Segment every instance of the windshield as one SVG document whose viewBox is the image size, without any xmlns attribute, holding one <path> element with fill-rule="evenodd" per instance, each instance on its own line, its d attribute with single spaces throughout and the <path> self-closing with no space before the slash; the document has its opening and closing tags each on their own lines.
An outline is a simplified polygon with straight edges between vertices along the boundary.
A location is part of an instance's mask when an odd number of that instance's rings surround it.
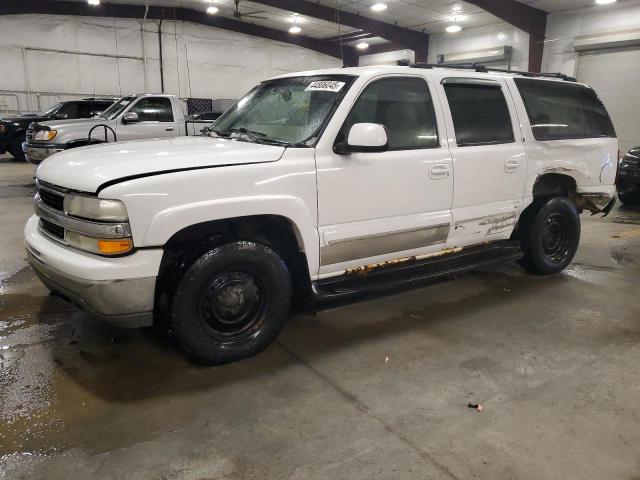
<svg viewBox="0 0 640 480">
<path fill-rule="evenodd" d="M 264 82 L 257 86 L 218 119 L 209 129 L 220 136 L 228 136 L 234 133 L 248 134 L 249 140 L 264 143 L 272 142 L 298 146 L 313 146 L 330 118 L 354 80 L 354 76 L 340 75 L 320 75 L 313 76 L 282 78 Z"/>
<path fill-rule="evenodd" d="M 124 97 L 116 101 L 103 112 L 98 116 L 111 120 L 115 119 L 136 97 L 134 96 L 127 96 L 129 97 Z"/>
<path fill-rule="evenodd" d="M 44 116 L 49 117 L 47 116 L 52 116 L 63 104 L 64 103 L 60 102 L 51 107 L 47 110 L 42 113 L 41 115 Z"/>
</svg>

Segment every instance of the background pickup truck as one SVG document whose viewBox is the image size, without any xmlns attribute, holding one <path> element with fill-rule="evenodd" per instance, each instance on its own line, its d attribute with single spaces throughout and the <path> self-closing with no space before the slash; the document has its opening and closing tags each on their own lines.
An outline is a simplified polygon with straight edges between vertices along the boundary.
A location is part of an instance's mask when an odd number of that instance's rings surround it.
<svg viewBox="0 0 640 480">
<path fill-rule="evenodd" d="M 25 140 L 27 130 L 30 124 L 34 122 L 44 122 L 53 120 L 74 119 L 85 119 L 93 117 L 101 113 L 111 105 L 115 100 L 114 98 L 87 98 L 82 100 L 68 101 L 58 103 L 42 113 L 36 113 L 24 114 L 0 119 L 0 155 L 8 151 L 16 159 L 22 161 L 26 160 L 22 148 L 22 144 Z"/>
<path fill-rule="evenodd" d="M 26 140 L 21 146 L 28 161 L 37 164 L 55 153 L 68 149 L 97 143 L 145 139 L 177 137 L 186 135 L 185 114 L 186 107 L 183 101 L 173 95 L 159 94 L 137 94 L 120 98 L 101 114 L 93 118 L 76 120 L 62 120 L 32 123 L 26 133 Z"/>
</svg>

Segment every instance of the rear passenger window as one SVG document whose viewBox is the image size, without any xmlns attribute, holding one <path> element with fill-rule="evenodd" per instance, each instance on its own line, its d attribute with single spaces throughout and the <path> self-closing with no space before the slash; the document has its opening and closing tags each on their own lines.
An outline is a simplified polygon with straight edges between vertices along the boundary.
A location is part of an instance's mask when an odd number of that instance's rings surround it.
<svg viewBox="0 0 640 480">
<path fill-rule="evenodd" d="M 101 113 L 108 108 L 111 104 L 112 103 L 104 102 L 95 102 L 91 104 L 89 115 L 91 117 L 95 116 Z"/>
<path fill-rule="evenodd" d="M 389 150 L 401 150 L 439 147 L 435 115 L 432 100 L 426 82 L 418 78 L 409 78 L 393 77 L 375 81 L 367 86 L 358 99 L 349 114 L 341 131 L 339 141 L 345 140 L 351 127 L 357 123 L 375 123 L 384 125 L 387 130 Z"/>
<path fill-rule="evenodd" d="M 71 119 L 84 118 L 86 115 L 86 107 L 84 103 L 80 102 L 68 102 L 57 112 L 56 116 L 59 118 L 66 118 Z"/>
<path fill-rule="evenodd" d="M 443 83 L 452 115 L 457 143 L 459 147 L 510 143 L 515 141 L 508 107 L 500 85 L 492 82 L 461 79 L 446 79 Z"/>
<path fill-rule="evenodd" d="M 614 126 L 604 106 L 593 89 L 574 83 L 517 78 L 515 82 L 523 99 L 532 128 L 534 136 L 537 140 L 554 140 L 605 137 L 616 137 Z"/>
<path fill-rule="evenodd" d="M 139 121 L 143 122 L 147 121 L 164 122 L 173 122 L 173 115 L 170 98 L 157 98 L 151 97 L 140 100 L 130 111 L 138 114 Z"/>
</svg>

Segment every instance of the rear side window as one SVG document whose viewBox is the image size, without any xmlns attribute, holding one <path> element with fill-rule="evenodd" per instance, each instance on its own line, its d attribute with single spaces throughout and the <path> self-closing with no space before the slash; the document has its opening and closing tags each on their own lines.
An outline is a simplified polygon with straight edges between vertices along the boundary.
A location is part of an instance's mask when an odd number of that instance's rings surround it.
<svg viewBox="0 0 640 480">
<path fill-rule="evenodd" d="M 531 79 L 515 78 L 515 82 L 523 99 L 535 138 L 544 141 L 552 140 L 609 137 L 616 137 L 614 126 L 604 106 L 593 89 L 573 83 L 546 81 Z"/>
<path fill-rule="evenodd" d="M 92 102 L 89 114 L 90 118 L 101 113 L 108 108 L 111 104 L 112 103 L 106 102 Z"/>
<path fill-rule="evenodd" d="M 82 118 L 86 118 L 87 114 L 87 110 L 85 102 L 67 102 L 56 114 L 57 117 L 62 118 L 73 119 Z"/>
<path fill-rule="evenodd" d="M 508 143 L 515 142 L 511 120 L 507 104 L 499 83 L 461 79 L 445 79 L 444 87 L 452 115 L 457 143 L 460 147 Z"/>
<path fill-rule="evenodd" d="M 173 122 L 173 114 L 170 99 L 161 97 L 150 97 L 148 98 L 144 98 L 137 103 L 130 111 L 138 114 L 138 117 L 141 122 L 149 121 L 162 122 Z"/>
<path fill-rule="evenodd" d="M 424 80 L 417 78 L 406 78 L 394 77 L 374 81 L 365 88 L 350 112 L 341 131 L 340 138 L 345 140 L 351 127 L 357 123 L 375 123 L 384 125 L 387 130 L 389 150 L 404 150 L 409 149 L 432 148 L 439 146 L 435 114 L 432 101 L 427 84 Z"/>
</svg>

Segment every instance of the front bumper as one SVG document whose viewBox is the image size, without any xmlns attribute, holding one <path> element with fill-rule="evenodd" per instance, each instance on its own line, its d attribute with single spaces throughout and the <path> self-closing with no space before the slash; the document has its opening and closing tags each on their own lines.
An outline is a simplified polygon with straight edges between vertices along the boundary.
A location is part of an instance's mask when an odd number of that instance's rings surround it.
<svg viewBox="0 0 640 480">
<path fill-rule="evenodd" d="M 23 142 L 22 145 L 23 152 L 25 153 L 26 158 L 30 163 L 37 164 L 41 162 L 50 156 L 56 153 L 63 151 L 65 149 L 61 146 L 51 144 L 41 145 L 30 144 L 27 142 Z"/>
<path fill-rule="evenodd" d="M 94 317 L 122 327 L 139 327 L 148 326 L 153 323 L 153 313 L 156 278 L 162 254 L 162 249 L 142 250 L 126 257 L 114 258 L 107 258 L 85 253 L 59 244 L 43 235 L 38 228 L 39 218 L 35 215 L 30 218 L 25 227 L 25 239 L 28 261 L 40 280 L 51 290 L 63 296 Z"/>
</svg>

